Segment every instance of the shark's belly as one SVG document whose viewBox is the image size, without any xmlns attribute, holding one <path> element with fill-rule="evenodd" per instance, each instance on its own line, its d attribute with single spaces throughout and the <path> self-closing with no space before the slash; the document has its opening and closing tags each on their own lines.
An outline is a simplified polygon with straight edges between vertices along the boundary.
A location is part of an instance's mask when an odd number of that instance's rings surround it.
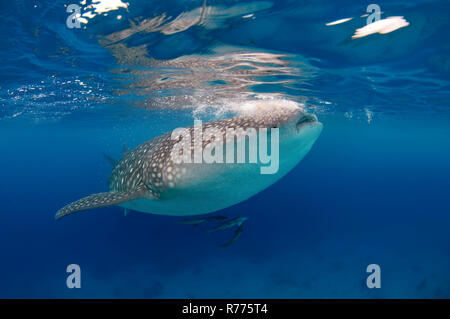
<svg viewBox="0 0 450 319">
<path fill-rule="evenodd" d="M 160 199 L 140 199 L 122 204 L 121 206 L 134 210 L 142 212 L 157 214 L 179 216 L 198 215 L 210 213 L 233 205 L 243 201 L 259 192 L 273 183 L 273 176 L 268 180 L 260 181 L 251 183 L 239 182 L 230 178 L 225 179 L 221 179 L 214 183 L 209 183 L 205 182 L 198 186 L 182 190 L 174 190 L 162 195 Z M 247 173 L 246 179 L 252 179 Z"/>
</svg>

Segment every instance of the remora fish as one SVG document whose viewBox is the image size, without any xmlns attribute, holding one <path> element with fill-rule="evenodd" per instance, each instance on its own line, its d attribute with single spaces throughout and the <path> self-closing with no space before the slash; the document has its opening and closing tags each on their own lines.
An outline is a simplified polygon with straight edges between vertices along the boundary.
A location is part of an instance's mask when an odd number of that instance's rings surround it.
<svg viewBox="0 0 450 319">
<path fill-rule="evenodd" d="M 212 221 L 223 220 L 227 218 L 228 217 L 222 216 L 211 216 L 209 217 L 200 218 L 190 219 L 185 219 L 177 222 L 177 223 L 182 224 L 190 224 L 196 226 L 207 221 Z"/>
<path fill-rule="evenodd" d="M 226 247 L 234 243 L 240 236 L 243 231 L 243 223 L 236 231 L 234 236 L 233 237 L 229 242 L 222 244 L 221 244 L 218 246 L 225 247 Z"/>
</svg>

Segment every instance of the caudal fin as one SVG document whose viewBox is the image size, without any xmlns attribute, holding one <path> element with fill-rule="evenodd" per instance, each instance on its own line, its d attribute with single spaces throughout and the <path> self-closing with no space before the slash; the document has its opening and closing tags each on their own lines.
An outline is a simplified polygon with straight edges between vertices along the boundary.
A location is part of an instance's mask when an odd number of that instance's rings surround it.
<svg viewBox="0 0 450 319">
<path fill-rule="evenodd" d="M 112 206 L 116 205 L 132 200 L 143 197 L 145 194 L 145 190 L 140 189 L 135 191 L 125 192 L 108 192 L 95 194 L 85 197 L 65 206 L 56 213 L 55 218 L 57 220 L 72 213 L 80 211 L 88 210 L 96 208 Z"/>
</svg>

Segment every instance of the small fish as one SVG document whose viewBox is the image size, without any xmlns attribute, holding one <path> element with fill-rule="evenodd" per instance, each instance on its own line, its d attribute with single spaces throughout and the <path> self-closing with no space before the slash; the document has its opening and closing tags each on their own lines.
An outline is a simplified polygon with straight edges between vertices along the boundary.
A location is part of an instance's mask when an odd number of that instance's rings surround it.
<svg viewBox="0 0 450 319">
<path fill-rule="evenodd" d="M 103 207 L 118 206 L 140 212 L 172 216 L 205 215 L 239 203 L 255 195 L 274 183 L 297 165 L 308 152 L 321 133 L 322 124 L 318 122 L 316 116 L 304 112 L 303 108 L 289 106 L 276 102 L 264 103 L 260 100 L 256 105 L 240 115 L 225 119 L 208 122 L 200 128 L 196 125 L 186 128 L 187 140 L 180 143 L 174 140 L 171 132 L 159 136 L 145 142 L 125 154 L 114 167 L 108 181 L 109 191 L 90 195 L 75 201 L 58 210 L 55 216 L 57 220 L 74 213 Z M 271 164 L 260 161 L 258 166 L 250 163 L 235 165 L 228 163 L 215 163 L 213 167 L 207 162 L 197 163 L 177 163 L 173 161 L 173 150 L 181 150 L 182 145 L 193 145 L 193 153 L 209 151 L 206 147 L 212 143 L 194 143 L 196 132 L 204 132 L 208 129 L 214 129 L 220 132 L 217 143 L 224 142 L 226 154 L 240 154 L 240 140 L 247 145 L 247 128 L 255 129 L 260 139 L 267 129 L 276 128 L 278 138 L 270 141 L 277 150 L 269 157 Z M 236 128 L 233 140 L 226 143 L 226 135 L 231 127 Z M 282 161 L 275 160 L 272 155 L 280 153 L 284 155 Z M 244 149 L 247 158 L 252 147 Z M 241 178 L 228 178 L 232 176 Z"/>
<path fill-rule="evenodd" d="M 239 217 L 232 219 L 221 224 L 214 228 L 210 229 L 207 230 L 208 233 L 229 228 L 235 226 L 241 226 L 244 222 L 244 221 L 248 219 L 248 217 Z"/>
<path fill-rule="evenodd" d="M 236 231 L 235 234 L 232 239 L 228 242 L 223 244 L 221 244 L 218 246 L 225 247 L 226 247 L 234 243 L 240 236 L 243 230 L 243 225 L 242 223 Z"/>
<path fill-rule="evenodd" d="M 224 216 L 211 216 L 209 217 L 200 218 L 190 219 L 185 219 L 177 222 L 177 223 L 182 224 L 188 224 L 196 226 L 200 224 L 205 222 L 210 221 L 223 220 L 228 218 Z"/>
</svg>

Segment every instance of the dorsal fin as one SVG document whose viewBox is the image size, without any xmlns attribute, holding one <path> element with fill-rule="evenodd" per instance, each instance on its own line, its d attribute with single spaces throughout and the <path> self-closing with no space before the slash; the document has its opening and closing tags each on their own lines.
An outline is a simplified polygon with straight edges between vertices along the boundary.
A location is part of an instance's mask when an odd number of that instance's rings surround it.
<svg viewBox="0 0 450 319">
<path fill-rule="evenodd" d="M 85 197 L 65 206 L 56 213 L 55 219 L 59 219 L 75 212 L 93 209 L 96 208 L 112 206 L 136 199 L 148 196 L 149 195 L 147 190 L 144 186 L 136 190 L 125 192 L 108 192 L 95 194 Z"/>
<path fill-rule="evenodd" d="M 234 243 L 240 236 L 243 230 L 243 224 L 241 224 L 241 226 L 236 230 L 235 234 L 232 239 L 228 242 L 223 244 L 221 244 L 218 246 L 225 247 L 226 247 Z"/>
<path fill-rule="evenodd" d="M 119 162 L 108 155 L 104 153 L 103 154 L 104 157 L 114 168 L 117 164 Z"/>
</svg>

